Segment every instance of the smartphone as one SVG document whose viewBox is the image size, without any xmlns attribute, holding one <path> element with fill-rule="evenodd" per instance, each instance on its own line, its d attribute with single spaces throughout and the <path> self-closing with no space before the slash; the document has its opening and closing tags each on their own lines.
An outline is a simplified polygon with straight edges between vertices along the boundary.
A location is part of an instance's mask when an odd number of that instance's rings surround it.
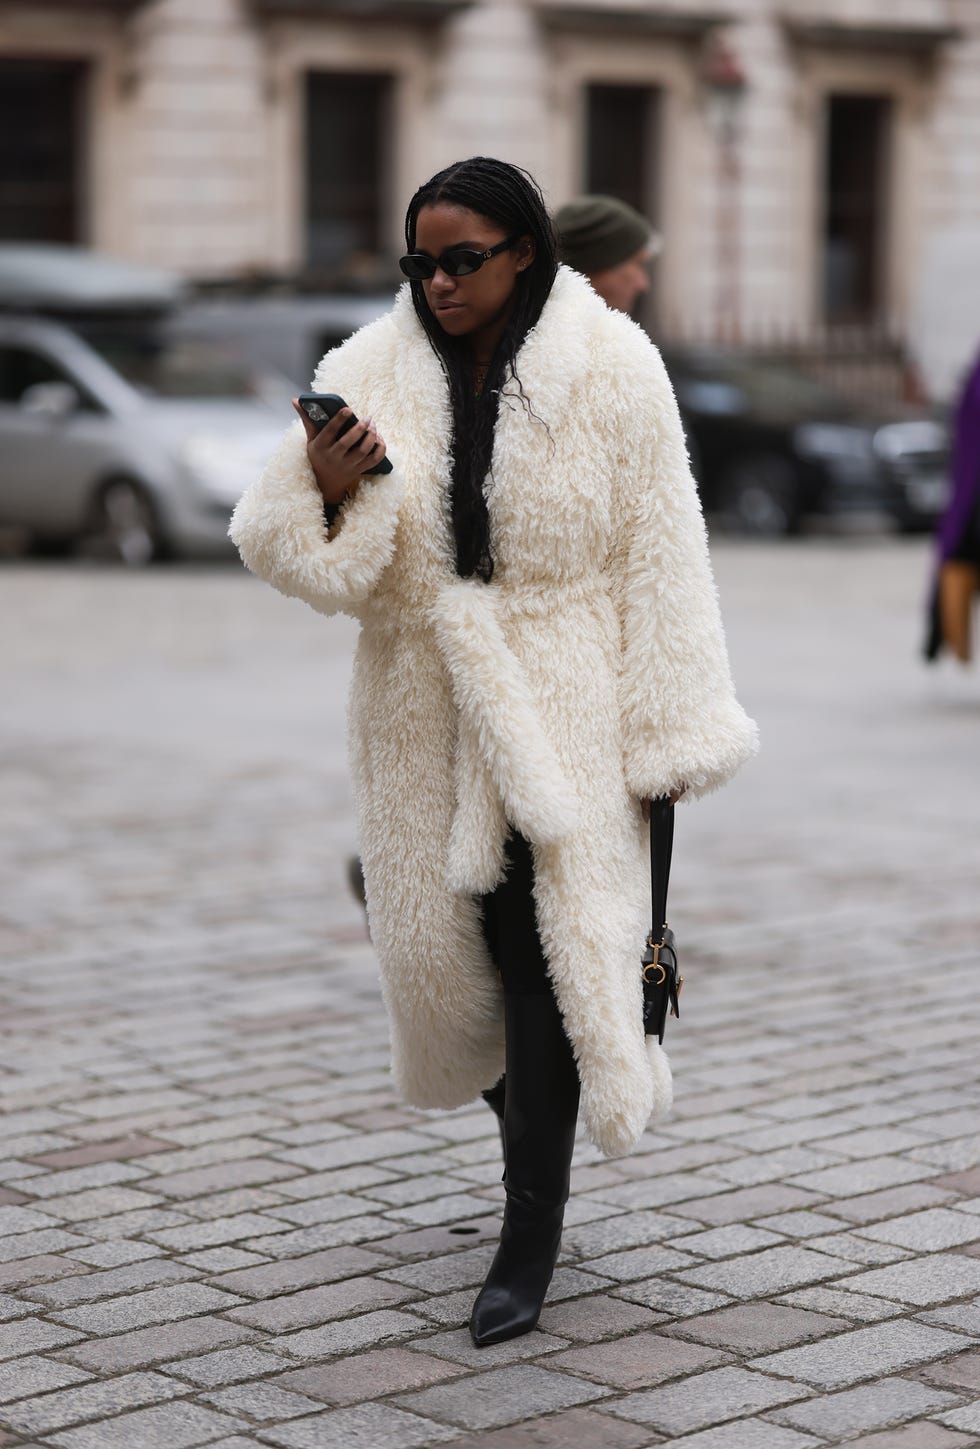
<svg viewBox="0 0 980 1449">
<path fill-rule="evenodd" d="M 297 401 L 304 414 L 319 430 L 348 404 L 339 395 L 306 393 L 299 396 Z M 387 474 L 392 472 L 392 464 L 386 456 L 372 468 L 364 469 L 365 473 L 376 474 Z M 338 436 L 342 437 L 359 421 L 353 414 L 342 427 Z"/>
</svg>

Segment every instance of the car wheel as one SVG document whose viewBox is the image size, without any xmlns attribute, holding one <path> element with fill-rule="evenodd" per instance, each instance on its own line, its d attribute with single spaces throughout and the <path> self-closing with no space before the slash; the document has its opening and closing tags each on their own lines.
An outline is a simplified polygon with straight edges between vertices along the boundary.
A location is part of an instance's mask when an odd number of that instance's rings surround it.
<svg viewBox="0 0 980 1449">
<path fill-rule="evenodd" d="M 725 475 L 719 490 L 723 525 L 731 532 L 750 537 L 769 538 L 785 536 L 798 531 L 799 521 L 794 472 L 791 465 L 784 459 L 776 456 L 762 456 L 737 462 Z"/>
<path fill-rule="evenodd" d="M 103 486 L 96 498 L 86 542 L 97 557 L 110 558 L 129 567 L 143 567 L 165 555 L 164 542 L 153 502 L 138 484 L 127 479 L 116 479 Z"/>
</svg>

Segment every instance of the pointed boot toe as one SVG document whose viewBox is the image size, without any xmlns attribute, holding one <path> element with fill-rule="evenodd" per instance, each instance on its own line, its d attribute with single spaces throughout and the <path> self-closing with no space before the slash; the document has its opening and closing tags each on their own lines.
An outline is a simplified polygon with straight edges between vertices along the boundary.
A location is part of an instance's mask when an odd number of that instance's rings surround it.
<svg viewBox="0 0 980 1449">
<path fill-rule="evenodd" d="M 506 1205 L 501 1241 L 484 1285 L 475 1301 L 470 1320 L 470 1329 L 474 1344 L 479 1347 L 517 1337 L 534 1329 L 538 1322 L 558 1257 L 562 1233 L 563 1205 L 551 1208 L 533 1207 L 511 1198 Z"/>
<path fill-rule="evenodd" d="M 472 1341 L 476 1347 L 488 1346 L 520 1336 L 533 1330 L 540 1316 L 542 1301 L 523 1301 L 503 1285 L 488 1285 L 478 1296 L 471 1315 L 470 1330 Z"/>
</svg>

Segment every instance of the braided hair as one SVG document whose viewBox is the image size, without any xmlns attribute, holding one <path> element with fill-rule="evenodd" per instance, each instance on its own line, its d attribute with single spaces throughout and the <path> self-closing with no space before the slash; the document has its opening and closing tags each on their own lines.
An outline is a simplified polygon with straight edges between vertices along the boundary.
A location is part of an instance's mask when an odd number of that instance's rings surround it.
<svg viewBox="0 0 980 1449">
<path fill-rule="evenodd" d="M 491 362 L 480 395 L 474 396 L 471 365 L 465 339 L 453 338 L 443 331 L 427 303 L 421 281 L 410 282 L 416 315 L 441 363 L 449 385 L 453 421 L 450 501 L 457 571 L 463 577 L 477 576 L 488 583 L 495 567 L 490 546 L 488 508 L 483 484 L 490 472 L 500 389 L 510 375 L 515 379 L 526 407 L 528 403 L 516 371 L 516 355 L 530 329 L 537 323 L 557 273 L 557 248 L 555 236 L 540 189 L 528 172 L 508 163 L 488 157 L 473 157 L 445 168 L 420 187 L 409 203 L 404 227 L 408 251 L 415 251 L 417 219 L 422 208 L 444 202 L 464 207 L 503 228 L 507 235 L 531 236 L 535 249 L 534 261 L 516 277 L 514 305 Z"/>
</svg>

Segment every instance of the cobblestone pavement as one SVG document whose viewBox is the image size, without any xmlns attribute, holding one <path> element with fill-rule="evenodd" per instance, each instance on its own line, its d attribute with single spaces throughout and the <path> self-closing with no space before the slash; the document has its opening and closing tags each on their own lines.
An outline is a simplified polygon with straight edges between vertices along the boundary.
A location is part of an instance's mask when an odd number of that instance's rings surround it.
<svg viewBox="0 0 980 1449">
<path fill-rule="evenodd" d="M 730 789 L 679 813 L 672 918 L 685 954 L 684 1020 L 670 1029 L 678 1102 L 673 1118 L 627 1159 L 606 1161 L 580 1142 L 562 1259 L 539 1331 L 513 1343 L 475 1352 L 464 1324 L 490 1257 L 502 1200 L 495 1124 L 483 1105 L 448 1114 L 409 1112 L 392 1093 L 374 960 L 344 874 L 354 840 L 343 758 L 343 697 L 353 628 L 289 604 L 232 567 L 145 573 L 14 565 L 3 569 L 3 847 L 9 869 L 0 984 L 0 1443 L 110 1449 L 464 1445 L 472 1449 L 569 1445 L 595 1449 L 794 1449 L 845 1442 L 869 1449 L 951 1449 L 980 1444 L 980 1212 L 977 791 L 980 678 L 924 670 L 916 656 L 927 555 L 922 543 L 816 540 L 770 549 L 727 545 L 715 553 L 740 692 L 762 727 L 765 753 Z"/>
</svg>

